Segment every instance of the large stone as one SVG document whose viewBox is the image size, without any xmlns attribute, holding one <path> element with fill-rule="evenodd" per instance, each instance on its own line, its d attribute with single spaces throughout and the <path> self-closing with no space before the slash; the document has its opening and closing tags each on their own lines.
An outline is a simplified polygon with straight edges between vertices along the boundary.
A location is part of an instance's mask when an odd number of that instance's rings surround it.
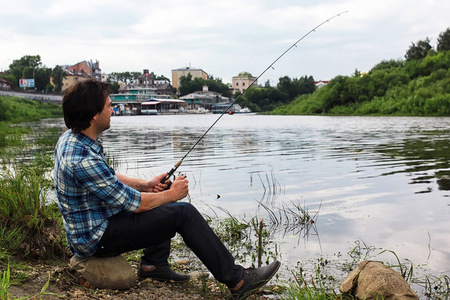
<svg viewBox="0 0 450 300">
<path fill-rule="evenodd" d="M 387 267 L 379 262 L 366 260 L 360 263 L 341 284 L 340 289 L 341 293 L 348 293 L 357 298 L 358 299 L 365 299 L 369 300 L 374 299 L 390 299 L 403 300 L 418 299 L 417 295 L 410 287 L 404 278 L 398 273 L 392 269 Z"/>
<path fill-rule="evenodd" d="M 136 273 L 124 257 L 120 256 L 113 257 L 96 257 L 80 258 L 74 255 L 70 260 L 70 266 L 75 270 L 79 272 L 80 274 L 87 282 L 96 287 L 104 289 L 116 289 L 118 290 L 127 289 L 135 285 L 137 278 Z"/>
</svg>

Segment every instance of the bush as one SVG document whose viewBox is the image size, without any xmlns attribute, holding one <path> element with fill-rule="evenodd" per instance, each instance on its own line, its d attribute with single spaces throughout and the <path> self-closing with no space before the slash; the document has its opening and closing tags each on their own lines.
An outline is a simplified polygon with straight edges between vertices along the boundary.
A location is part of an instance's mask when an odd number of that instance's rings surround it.
<svg viewBox="0 0 450 300">
<path fill-rule="evenodd" d="M 32 167 L 19 164 L 15 164 L 10 168 L 4 167 L 3 171 L 0 175 L 0 223 L 2 224 L 0 228 L 0 243 L 5 251 L 18 256 L 38 258 L 43 259 L 57 257 L 64 253 L 63 241 L 64 235 L 59 224 L 60 216 L 56 204 L 50 204 L 46 203 L 47 196 L 52 184 L 51 180 L 47 179 L 44 173 L 44 169 L 39 166 Z"/>
</svg>

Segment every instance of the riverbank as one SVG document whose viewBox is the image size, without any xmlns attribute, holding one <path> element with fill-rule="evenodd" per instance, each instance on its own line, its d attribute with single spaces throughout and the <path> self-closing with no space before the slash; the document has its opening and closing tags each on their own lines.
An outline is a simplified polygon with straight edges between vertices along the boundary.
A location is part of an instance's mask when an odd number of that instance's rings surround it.
<svg viewBox="0 0 450 300">
<path fill-rule="evenodd" d="M 227 288 L 222 285 L 210 276 L 207 278 L 203 278 L 196 276 L 202 270 L 191 269 L 189 265 L 178 265 L 177 271 L 189 274 L 190 272 L 192 278 L 190 282 L 183 284 L 176 284 L 153 281 L 149 279 L 141 281 L 136 281 L 136 284 L 128 290 L 117 290 L 99 289 L 91 286 L 75 271 L 69 268 L 67 264 L 61 261 L 50 263 L 36 261 L 33 263 L 27 262 L 27 266 L 23 266 L 21 272 L 27 279 L 19 284 L 13 284 L 8 289 L 10 299 L 29 297 L 47 299 L 153 299 L 200 299 L 209 300 L 228 299 L 231 295 Z M 264 289 L 248 299 L 281 299 L 273 291 L 277 292 L 281 290 L 279 286 L 274 286 L 269 284 Z M 131 262 L 132 267 L 137 271 L 137 262 Z"/>
</svg>

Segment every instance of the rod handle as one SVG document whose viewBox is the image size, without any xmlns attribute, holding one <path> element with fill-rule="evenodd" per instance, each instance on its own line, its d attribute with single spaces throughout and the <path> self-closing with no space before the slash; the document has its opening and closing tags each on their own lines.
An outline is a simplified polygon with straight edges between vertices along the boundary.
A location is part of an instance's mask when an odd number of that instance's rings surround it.
<svg viewBox="0 0 450 300">
<path fill-rule="evenodd" d="M 164 183 L 171 177 L 181 164 L 182 162 L 182 160 L 181 160 L 177 162 L 171 169 L 168 173 L 160 182 L 160 183 Z"/>
</svg>

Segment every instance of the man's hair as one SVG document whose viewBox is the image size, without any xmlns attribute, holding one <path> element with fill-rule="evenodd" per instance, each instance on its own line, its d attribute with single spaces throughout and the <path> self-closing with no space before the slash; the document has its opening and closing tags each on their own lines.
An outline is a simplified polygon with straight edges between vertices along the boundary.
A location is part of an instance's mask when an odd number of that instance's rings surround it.
<svg viewBox="0 0 450 300">
<path fill-rule="evenodd" d="M 90 126 L 90 122 L 95 115 L 103 110 L 107 98 L 111 93 L 109 86 L 107 83 L 91 79 L 87 79 L 82 81 L 81 81 L 68 89 L 65 94 L 62 101 L 62 107 L 66 126 L 74 132 L 80 132 L 86 129 Z"/>
</svg>

